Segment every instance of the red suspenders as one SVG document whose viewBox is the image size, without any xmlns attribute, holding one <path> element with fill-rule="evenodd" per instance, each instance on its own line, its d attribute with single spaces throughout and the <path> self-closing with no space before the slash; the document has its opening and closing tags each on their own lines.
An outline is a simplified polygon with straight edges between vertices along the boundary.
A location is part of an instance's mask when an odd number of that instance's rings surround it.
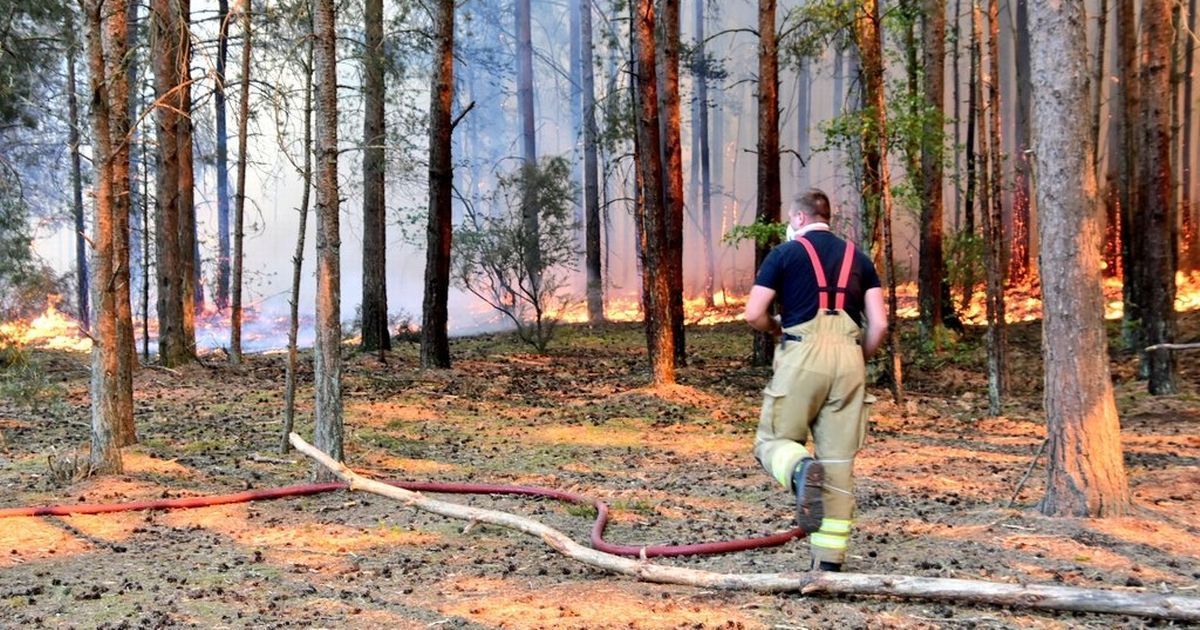
<svg viewBox="0 0 1200 630">
<path fill-rule="evenodd" d="M 818 287 L 819 309 L 824 311 L 831 312 L 829 305 L 829 294 L 834 294 L 834 310 L 844 310 L 845 300 L 845 295 L 853 262 L 855 249 L 852 242 L 847 241 L 836 287 L 828 287 L 824 269 L 813 245 L 803 235 L 795 239 L 803 245 L 809 256 L 814 272 Z"/>
</svg>

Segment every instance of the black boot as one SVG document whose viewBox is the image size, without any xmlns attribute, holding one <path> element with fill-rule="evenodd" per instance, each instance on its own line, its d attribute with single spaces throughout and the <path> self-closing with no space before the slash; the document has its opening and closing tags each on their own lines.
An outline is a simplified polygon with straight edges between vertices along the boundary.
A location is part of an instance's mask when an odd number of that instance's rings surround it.
<svg viewBox="0 0 1200 630">
<path fill-rule="evenodd" d="M 842 563 L 820 561 L 815 568 L 816 570 L 830 572 L 841 572 Z"/>
<path fill-rule="evenodd" d="M 824 476 L 823 468 L 821 463 L 811 458 L 805 458 L 795 468 L 792 477 L 793 487 L 796 497 L 796 523 L 807 535 L 819 530 L 823 516 L 823 510 L 822 491 Z"/>
</svg>

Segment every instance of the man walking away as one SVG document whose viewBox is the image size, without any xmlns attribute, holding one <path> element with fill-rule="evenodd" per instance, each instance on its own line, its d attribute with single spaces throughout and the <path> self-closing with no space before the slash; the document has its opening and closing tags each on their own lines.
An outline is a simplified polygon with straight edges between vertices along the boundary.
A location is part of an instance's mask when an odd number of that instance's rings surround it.
<svg viewBox="0 0 1200 630">
<path fill-rule="evenodd" d="M 879 277 L 870 258 L 830 231 L 831 212 L 828 197 L 821 190 L 812 189 L 795 197 L 789 211 L 789 233 L 795 236 L 773 249 L 761 265 L 743 315 L 752 328 L 779 337 L 773 376 L 766 389 L 754 448 L 755 456 L 768 473 L 796 495 L 797 524 L 809 534 L 814 569 L 839 572 L 846 555 L 854 511 L 853 459 L 864 442 L 870 403 L 875 401 L 865 390 L 865 362 L 881 344 L 888 328 Z M 778 302 L 780 316 L 772 317 L 768 311 L 773 300 Z M 814 442 L 815 456 L 805 446 L 810 434 Z M 866 319 L 865 336 L 860 328 Z"/>
</svg>

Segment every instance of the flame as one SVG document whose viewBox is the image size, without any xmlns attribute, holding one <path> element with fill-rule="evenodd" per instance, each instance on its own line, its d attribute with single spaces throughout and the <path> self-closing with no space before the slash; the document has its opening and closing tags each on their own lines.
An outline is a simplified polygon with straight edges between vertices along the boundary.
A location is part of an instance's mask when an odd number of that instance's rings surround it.
<svg viewBox="0 0 1200 630">
<path fill-rule="evenodd" d="M 1006 322 L 1011 323 L 1027 322 L 1042 319 L 1042 307 L 1040 283 L 1035 276 L 1020 285 L 1007 287 L 1005 293 Z M 1177 271 L 1175 310 L 1181 312 L 1200 310 L 1200 270 L 1187 273 Z M 1109 320 L 1120 319 L 1123 315 L 1123 284 L 1121 278 L 1105 278 L 1103 286 L 1105 305 L 1105 318 Z M 897 315 L 901 318 L 914 319 L 918 317 L 917 294 L 916 284 L 911 282 L 897 286 Z M 969 325 L 986 325 L 986 314 L 985 295 L 983 290 L 977 290 L 968 304 L 959 314 L 960 321 Z M 956 303 L 960 297 L 955 294 Z"/>
<path fill-rule="evenodd" d="M 713 296 L 711 307 L 704 296 L 700 296 L 684 299 L 685 320 L 688 324 L 707 325 L 741 320 L 745 299 L 727 295 L 725 291 L 718 291 Z M 605 320 L 612 322 L 634 322 L 643 320 L 642 304 L 640 296 L 618 296 L 607 299 L 605 305 Z M 586 303 L 576 303 L 567 308 L 559 317 L 560 321 L 567 323 L 586 323 L 588 319 Z"/>
<path fill-rule="evenodd" d="M 8 339 L 16 345 L 58 350 L 66 350 L 82 352 L 90 351 L 93 341 L 83 330 L 79 322 L 58 310 L 57 305 L 62 299 L 57 295 L 47 295 L 47 307 L 40 315 L 29 321 L 18 321 L 0 324 L 0 338 Z"/>
<path fill-rule="evenodd" d="M 57 309 L 61 296 L 49 294 L 44 312 L 29 321 L 21 320 L 0 324 L 0 338 L 16 345 L 46 349 L 86 352 L 92 348 L 92 340 L 77 320 Z M 243 314 L 243 348 L 247 351 L 267 351 L 285 346 L 289 320 L 287 314 L 269 314 L 248 305 Z M 708 325 L 741 320 L 746 297 L 719 291 L 713 297 L 711 307 L 702 295 L 684 299 L 685 321 L 690 325 Z M 1020 285 L 1008 287 L 1005 293 L 1006 319 L 1010 324 L 1041 319 L 1042 308 L 1038 278 L 1032 277 Z M 228 346 L 230 323 L 229 310 L 221 311 L 207 304 L 196 316 L 197 346 L 208 349 Z M 1176 312 L 1200 311 L 1200 271 L 1176 273 Z M 612 322 L 635 322 L 644 319 L 640 296 L 612 296 L 605 302 L 605 318 Z M 1106 278 L 1103 286 L 1106 320 L 1119 319 L 1123 315 L 1122 283 L 1120 278 Z M 897 287 L 897 317 L 911 319 L 918 317 L 916 284 L 909 282 Z M 986 325 L 984 292 L 978 289 L 958 316 L 965 325 Z M 577 302 L 568 307 L 558 318 L 565 323 L 586 323 L 588 318 L 585 302 Z M 313 324 L 310 316 L 302 316 L 299 341 L 302 346 L 311 345 Z M 157 336 L 157 320 L 151 319 L 148 326 L 152 347 Z M 133 324 L 140 349 L 142 325 L 139 320 Z"/>
</svg>

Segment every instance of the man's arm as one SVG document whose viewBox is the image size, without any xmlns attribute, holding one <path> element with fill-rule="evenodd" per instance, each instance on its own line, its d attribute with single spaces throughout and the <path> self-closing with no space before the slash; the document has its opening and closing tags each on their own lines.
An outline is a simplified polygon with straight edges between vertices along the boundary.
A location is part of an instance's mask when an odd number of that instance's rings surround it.
<svg viewBox="0 0 1200 630">
<path fill-rule="evenodd" d="M 882 343 L 886 335 L 888 329 L 886 308 L 884 302 L 883 292 L 881 288 L 877 287 L 867 290 L 864 297 L 865 315 L 867 322 L 867 327 L 863 347 L 864 358 L 870 358 L 876 351 Z"/>
<path fill-rule="evenodd" d="M 754 285 L 751 290 L 745 308 L 744 317 L 748 324 L 756 330 L 778 336 L 783 332 L 778 320 L 769 314 L 769 307 L 776 294 L 776 290 L 760 285 Z"/>
</svg>

